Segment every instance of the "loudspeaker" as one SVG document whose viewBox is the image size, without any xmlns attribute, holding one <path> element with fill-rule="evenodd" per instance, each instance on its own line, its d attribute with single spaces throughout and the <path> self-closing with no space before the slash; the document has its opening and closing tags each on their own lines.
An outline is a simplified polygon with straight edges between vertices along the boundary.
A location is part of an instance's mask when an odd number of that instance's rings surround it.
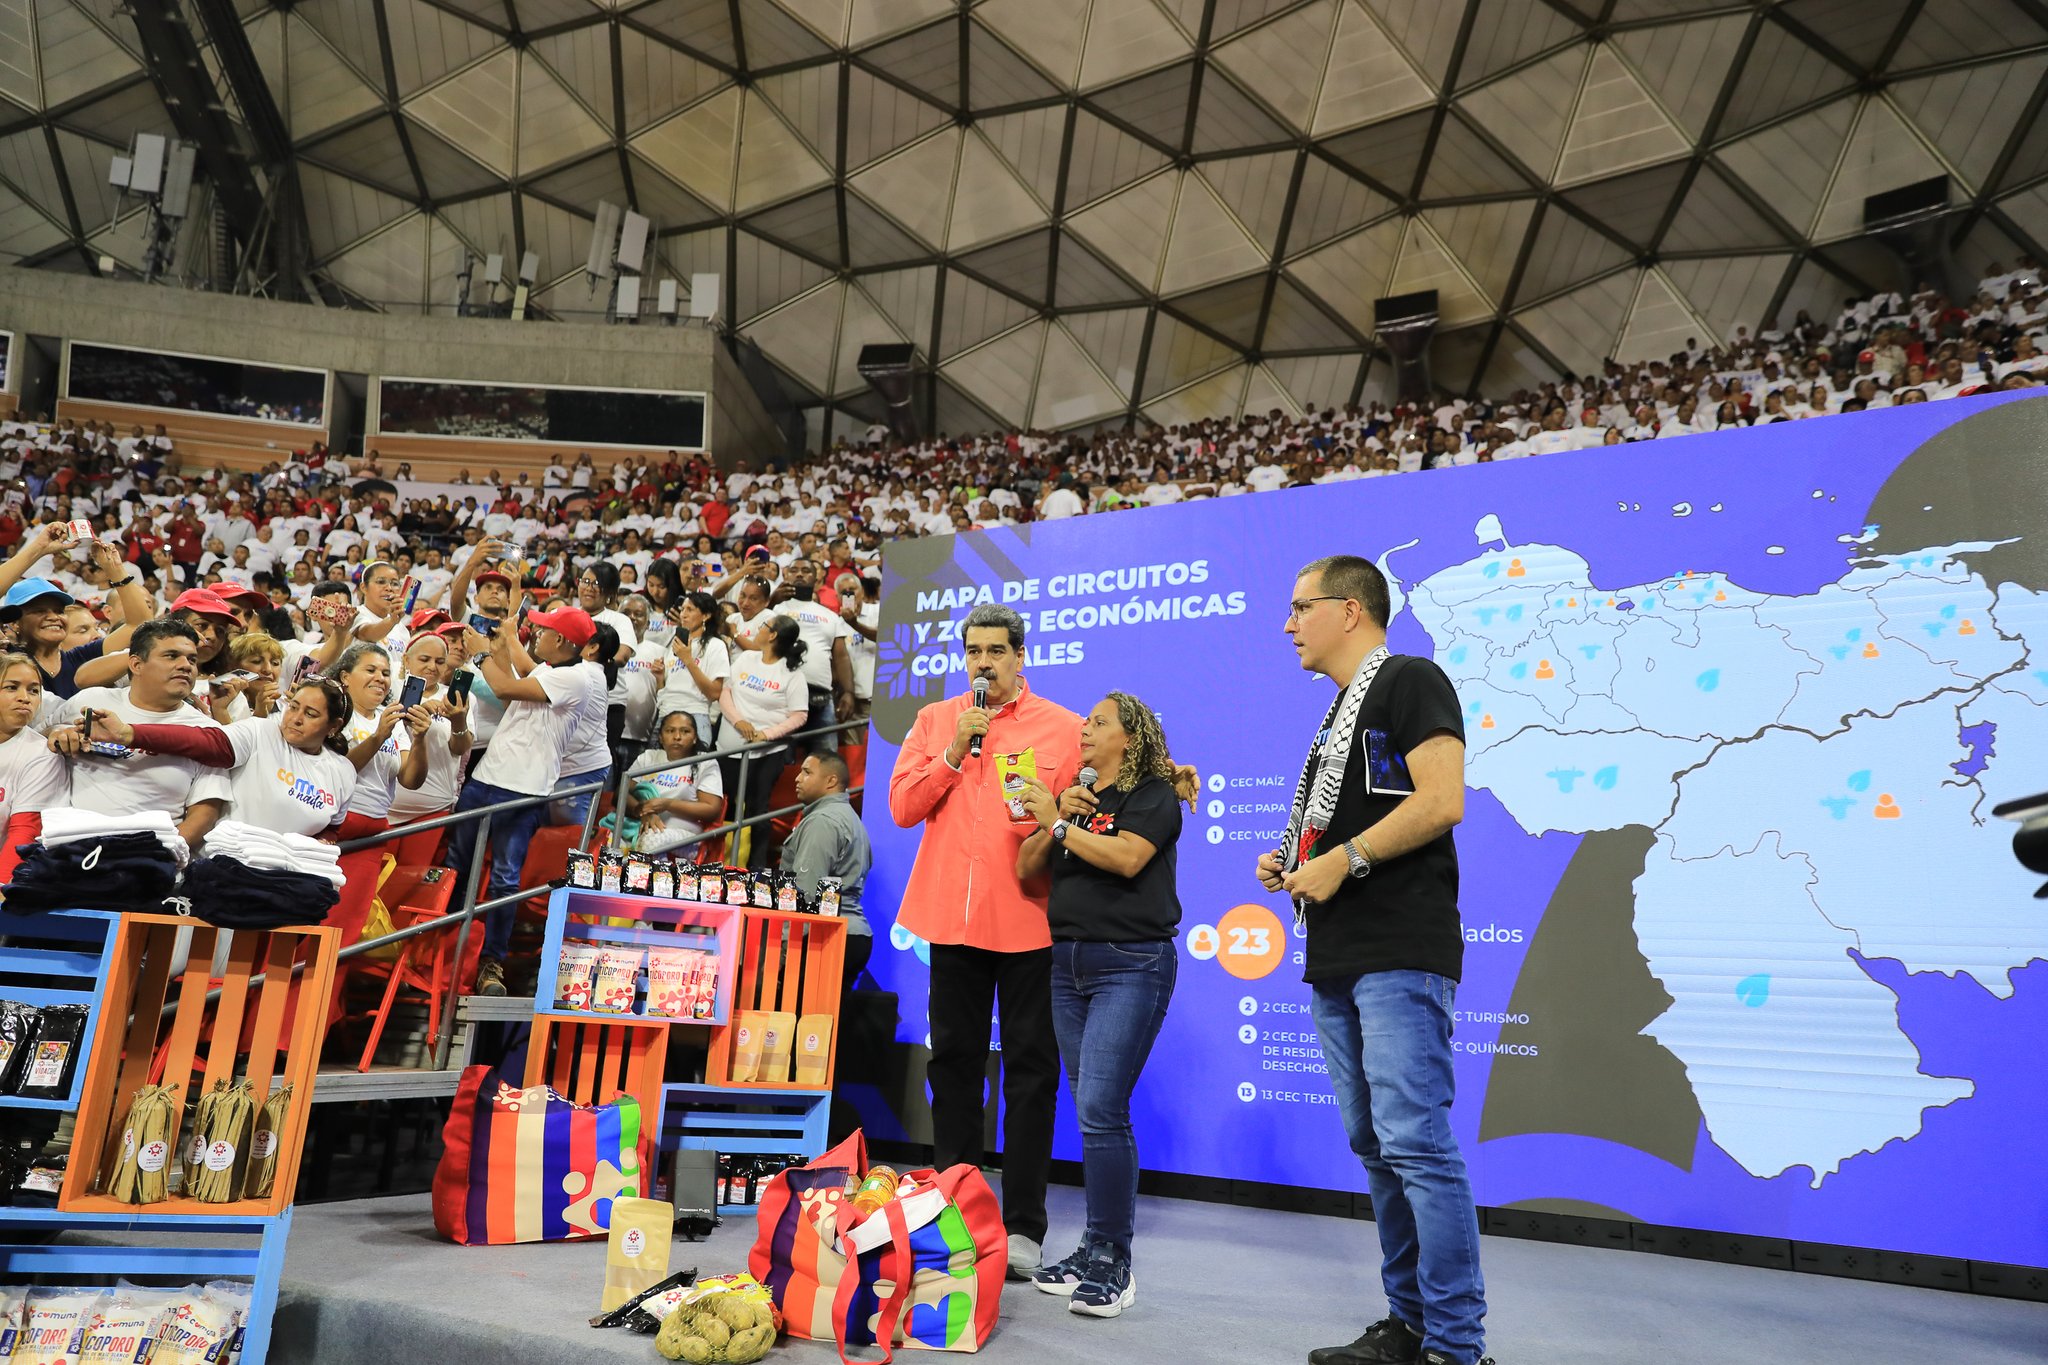
<svg viewBox="0 0 2048 1365">
<path fill-rule="evenodd" d="M 714 273 L 696 273 L 691 276 L 689 311 L 690 317 L 707 320 L 715 318 L 719 313 L 721 276 Z"/>
<path fill-rule="evenodd" d="M 619 269 L 637 272 L 642 270 L 650 224 L 649 218 L 637 212 L 628 210 L 624 213 L 616 259 Z"/>
<path fill-rule="evenodd" d="M 135 138 L 132 165 L 128 186 L 134 192 L 147 195 L 155 194 L 161 189 L 166 150 L 166 139 L 158 134 L 138 133 Z"/>
</svg>

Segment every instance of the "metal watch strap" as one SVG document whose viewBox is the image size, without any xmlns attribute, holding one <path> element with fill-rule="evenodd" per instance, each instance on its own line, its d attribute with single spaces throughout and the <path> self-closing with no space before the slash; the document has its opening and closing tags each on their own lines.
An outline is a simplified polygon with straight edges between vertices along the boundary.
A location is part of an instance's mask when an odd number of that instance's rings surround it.
<svg viewBox="0 0 2048 1365">
<path fill-rule="evenodd" d="M 1346 840 L 1342 846 L 1349 864 L 1349 875 L 1353 877 L 1364 877 L 1372 871 L 1372 864 L 1361 855 L 1351 840 Z"/>
<path fill-rule="evenodd" d="M 1064 844 L 1070 827 L 1069 823 L 1064 818 L 1055 821 L 1049 832 L 1054 840 Z"/>
</svg>

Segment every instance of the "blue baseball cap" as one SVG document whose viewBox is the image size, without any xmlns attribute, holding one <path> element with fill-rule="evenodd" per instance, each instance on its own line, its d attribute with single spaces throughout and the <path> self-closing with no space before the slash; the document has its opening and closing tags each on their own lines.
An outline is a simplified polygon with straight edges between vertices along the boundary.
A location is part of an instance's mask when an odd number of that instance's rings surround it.
<svg viewBox="0 0 2048 1365">
<path fill-rule="evenodd" d="M 44 597 L 56 597 L 62 606 L 71 606 L 75 600 L 53 581 L 43 578 L 26 578 L 16 583 L 0 601 L 0 623 L 17 620 L 25 606 Z"/>
</svg>

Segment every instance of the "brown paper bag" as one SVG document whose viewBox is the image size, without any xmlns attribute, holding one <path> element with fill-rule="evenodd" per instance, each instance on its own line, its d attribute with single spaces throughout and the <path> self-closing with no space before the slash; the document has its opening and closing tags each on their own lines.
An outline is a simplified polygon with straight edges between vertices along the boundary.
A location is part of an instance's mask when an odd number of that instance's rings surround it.
<svg viewBox="0 0 2048 1365">
<path fill-rule="evenodd" d="M 803 1014 L 797 1022 L 795 1038 L 795 1085 L 807 1088 L 822 1088 L 826 1086 L 833 1045 L 832 1039 L 833 1019 L 828 1013 Z"/>
<path fill-rule="evenodd" d="M 792 1011 L 764 1012 L 764 1038 L 758 1080 L 766 1082 L 786 1082 L 790 1080 L 795 1032 L 797 1017 Z"/>
<path fill-rule="evenodd" d="M 730 1079 L 736 1083 L 763 1079 L 760 1073 L 765 1039 L 765 1025 L 768 1017 L 763 1011 L 737 1011 L 735 1043 L 732 1058 Z"/>
</svg>

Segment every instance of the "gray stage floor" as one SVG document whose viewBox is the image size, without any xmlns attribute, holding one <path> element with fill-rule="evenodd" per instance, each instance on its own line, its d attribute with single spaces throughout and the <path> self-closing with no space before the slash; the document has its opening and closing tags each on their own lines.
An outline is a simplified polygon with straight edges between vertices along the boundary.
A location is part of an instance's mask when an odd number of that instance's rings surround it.
<svg viewBox="0 0 2048 1365">
<path fill-rule="evenodd" d="M 2048 1305 L 1586 1248 L 1489 1237 L 1483 1245 L 1490 1300 L 1489 1351 L 1504 1365 L 1670 1365 L 1745 1360 L 1833 1365 L 1948 1359 L 1979 1365 L 2037 1365 L 2048 1356 Z M 605 1254 L 603 1242 L 491 1248 L 456 1248 L 434 1237 L 427 1198 L 410 1196 L 303 1207 L 296 1212 L 272 1354 L 274 1363 L 427 1360 L 454 1365 L 581 1359 L 659 1362 L 650 1338 L 585 1326 L 597 1309 Z M 999 1330 L 981 1359 L 1042 1365 L 1119 1360 L 1201 1365 L 1300 1361 L 1312 1345 L 1347 1340 L 1382 1310 L 1370 1223 L 1172 1200 L 1146 1199 L 1140 1209 L 1137 1304 L 1117 1321 L 1083 1320 L 1028 1286 L 1010 1286 Z M 730 1220 L 707 1243 L 677 1245 L 672 1264 L 709 1274 L 745 1269 L 752 1224 Z M 1076 1188 L 1052 1189 L 1055 1256 L 1078 1234 L 1082 1197 Z M 816 1365 L 837 1360 L 831 1344 L 786 1341 L 769 1359 Z"/>
</svg>

